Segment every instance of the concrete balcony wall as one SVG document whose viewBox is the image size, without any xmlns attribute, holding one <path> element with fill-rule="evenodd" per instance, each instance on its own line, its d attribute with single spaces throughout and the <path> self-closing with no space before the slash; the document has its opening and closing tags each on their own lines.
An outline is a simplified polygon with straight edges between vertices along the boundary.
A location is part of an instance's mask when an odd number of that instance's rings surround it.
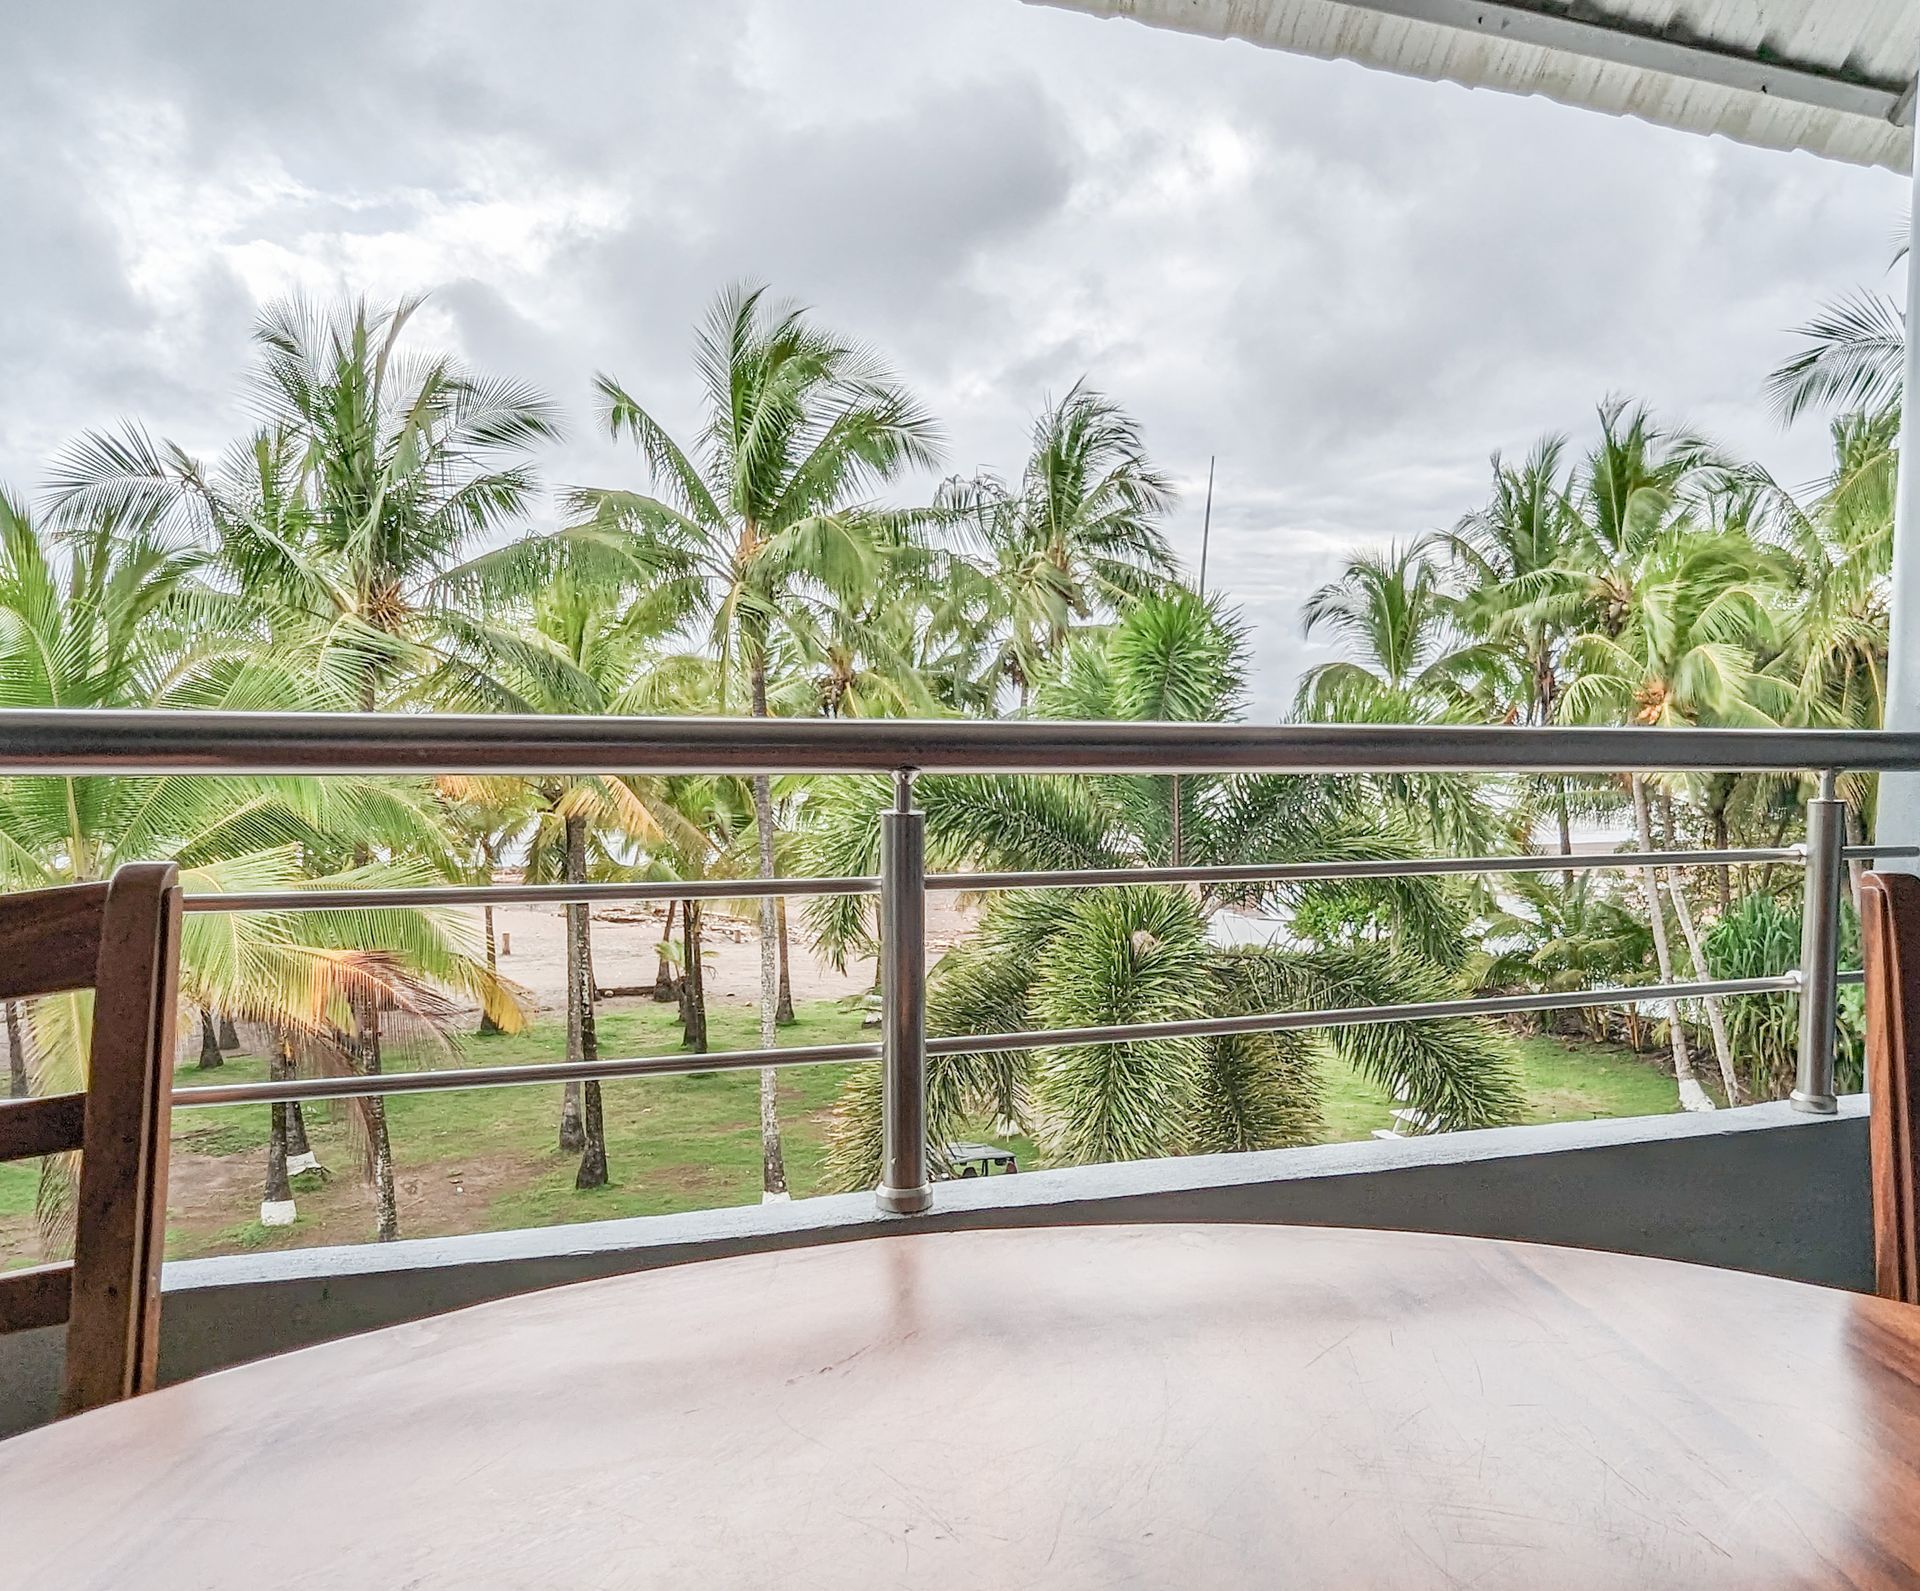
<svg viewBox="0 0 1920 1591">
<path fill-rule="evenodd" d="M 939 1185 L 934 1212 L 915 1218 L 880 1217 L 867 1194 L 514 1232 L 173 1263 L 164 1271 L 162 1378 L 175 1381 L 268 1354 L 551 1285 L 731 1255 L 916 1230 L 1143 1221 L 1286 1223 L 1394 1228 L 1569 1244 L 1729 1267 L 1863 1291 L 1872 1283 L 1865 1098 L 1854 1096 L 1831 1118 L 1804 1116 L 1779 1103 L 1704 1114 L 1590 1122 L 1033 1173 Z M 0 1436 L 49 1419 L 59 1372 L 61 1334 L 40 1331 L 0 1339 Z"/>
</svg>

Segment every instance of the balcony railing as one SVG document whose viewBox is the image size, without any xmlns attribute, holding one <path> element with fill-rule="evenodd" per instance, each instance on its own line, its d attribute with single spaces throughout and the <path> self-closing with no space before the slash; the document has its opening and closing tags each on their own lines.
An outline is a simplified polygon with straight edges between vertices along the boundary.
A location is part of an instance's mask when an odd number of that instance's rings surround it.
<svg viewBox="0 0 1920 1591">
<path fill-rule="evenodd" d="M 180 1108 L 874 1060 L 883 1064 L 883 1208 L 902 1214 L 927 1209 L 932 1197 L 926 1154 L 926 1060 L 947 1055 L 1780 993 L 1801 1002 L 1795 1106 L 1813 1113 L 1833 1112 L 1837 987 L 1860 976 L 1838 968 L 1840 900 L 1848 860 L 1920 856 L 1920 846 L 1847 846 L 1838 772 L 1920 770 L 1920 735 L 1879 732 L 1384 726 L 1296 726 L 869 720 L 862 721 L 120 712 L 0 711 L 0 775 L 583 773 L 867 773 L 893 777 L 895 805 L 883 815 L 878 876 L 559 885 L 284 891 L 189 896 L 191 912 L 877 894 L 882 998 L 880 1040 L 777 1049 L 286 1080 L 189 1088 L 174 1097 Z M 1304 882 L 1452 874 L 1745 864 L 1805 866 L 1801 966 L 1776 977 L 1715 980 L 928 1039 L 925 1030 L 925 902 L 928 892 L 1191 883 Z M 1617 773 L 1627 770 L 1813 772 L 1819 779 L 1803 845 L 1749 849 L 927 874 L 923 817 L 912 804 L 916 773 Z"/>
</svg>

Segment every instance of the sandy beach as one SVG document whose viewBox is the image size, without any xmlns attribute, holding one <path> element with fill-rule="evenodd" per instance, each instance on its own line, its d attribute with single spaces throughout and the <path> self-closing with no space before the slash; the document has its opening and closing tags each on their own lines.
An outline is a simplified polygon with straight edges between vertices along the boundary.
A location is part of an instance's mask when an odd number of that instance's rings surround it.
<svg viewBox="0 0 1920 1591">
<path fill-rule="evenodd" d="M 559 906 L 505 906 L 494 909 L 495 927 L 501 943 L 500 972 L 527 993 L 531 1010 L 546 1012 L 565 1010 L 565 909 Z M 656 951 L 666 919 L 664 905 L 633 903 L 595 908 L 592 918 L 593 961 L 598 987 L 652 986 L 656 971 Z M 702 924 L 706 990 L 710 1004 L 752 1005 L 758 998 L 760 969 L 758 922 L 709 909 Z M 790 925 L 790 977 L 794 1001 L 832 1000 L 864 994 L 873 988 L 875 972 L 873 958 L 850 958 L 844 971 L 835 968 L 811 946 L 796 903 Z M 945 894 L 928 898 L 928 946 L 930 963 L 970 930 L 978 914 Z"/>
</svg>

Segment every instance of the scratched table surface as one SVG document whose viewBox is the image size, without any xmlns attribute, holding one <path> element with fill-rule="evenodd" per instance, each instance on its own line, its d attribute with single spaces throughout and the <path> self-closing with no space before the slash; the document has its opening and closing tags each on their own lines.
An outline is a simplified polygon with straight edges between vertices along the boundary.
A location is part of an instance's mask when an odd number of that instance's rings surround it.
<svg viewBox="0 0 1920 1591">
<path fill-rule="evenodd" d="M 1502 1242 L 1377 1232 L 1217 1225 L 1102 1227 L 912 1235 L 732 1259 L 546 1291 L 257 1362 L 0 1443 L 0 1580 L 25 1587 L 201 1588 L 752 1587 L 1472 1587 L 1920 1585 L 1920 1311 L 1850 1294 L 1673 1263 Z"/>
</svg>

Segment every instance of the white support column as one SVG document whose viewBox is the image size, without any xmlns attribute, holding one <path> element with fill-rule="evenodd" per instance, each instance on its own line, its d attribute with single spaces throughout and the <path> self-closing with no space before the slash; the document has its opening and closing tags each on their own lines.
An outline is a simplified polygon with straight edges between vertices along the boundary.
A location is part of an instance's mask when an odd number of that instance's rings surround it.
<svg viewBox="0 0 1920 1591">
<path fill-rule="evenodd" d="M 1907 254 L 1906 335 L 1902 420 L 1890 597 L 1891 628 L 1885 727 L 1895 730 L 1920 731 L 1920 246 L 1910 246 Z M 1880 779 L 1876 839 L 1883 843 L 1920 844 L 1920 772 L 1882 775 Z M 1917 144 L 1912 217 L 1920 220 L 1920 148 Z M 1920 872 L 1920 863 L 1889 861 L 1882 866 Z"/>
</svg>

